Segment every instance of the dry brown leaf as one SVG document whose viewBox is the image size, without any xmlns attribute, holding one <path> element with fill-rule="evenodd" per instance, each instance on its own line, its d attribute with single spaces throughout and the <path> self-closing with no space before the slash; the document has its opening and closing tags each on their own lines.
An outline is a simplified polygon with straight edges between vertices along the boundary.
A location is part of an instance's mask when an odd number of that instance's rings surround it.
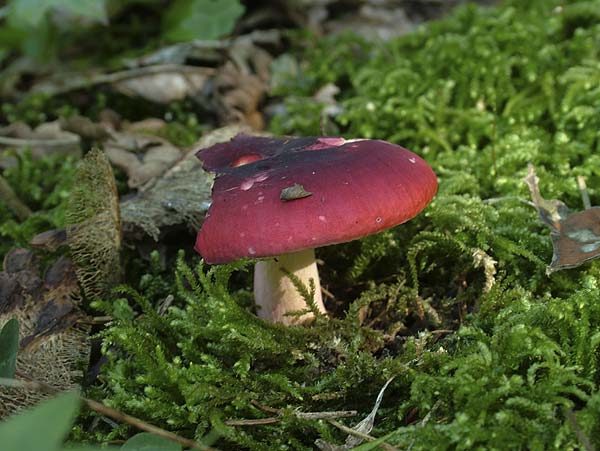
<svg viewBox="0 0 600 451">
<path fill-rule="evenodd" d="M 111 126 L 106 123 L 95 123 L 86 117 L 77 115 L 66 118 L 61 118 L 59 122 L 63 130 L 76 134 L 85 139 L 97 141 L 101 141 L 110 137 L 111 133 Z"/>
<path fill-rule="evenodd" d="M 30 250 L 15 248 L 6 255 L 4 263 L 4 271 L 0 273 L 0 327 L 13 317 L 18 319 L 20 327 L 20 344 L 17 356 L 17 370 L 64 391 L 77 388 L 82 375 L 79 365 L 89 359 L 90 346 L 88 340 L 89 328 L 76 322 L 84 316 L 72 299 L 78 297 L 79 290 L 73 264 L 62 256 L 47 269 L 44 278 L 40 277 L 40 260 Z M 0 418 L 45 399 L 48 395 L 43 393 L 22 388 L 8 389 L 0 386 Z"/>
<path fill-rule="evenodd" d="M 139 193 L 133 198 L 121 203 L 121 212 L 125 233 L 140 229 L 157 241 L 162 229 L 169 226 L 185 224 L 193 230 L 199 229 L 204 215 L 210 204 L 213 177 L 202 169 L 202 164 L 195 155 L 198 149 L 228 140 L 239 133 L 252 131 L 249 127 L 244 125 L 232 125 L 212 131 L 203 136 L 197 143 L 193 145 L 181 159 L 145 190 Z"/>
<path fill-rule="evenodd" d="M 264 50 L 249 43 L 244 42 L 233 46 L 230 50 L 230 59 L 220 69 L 215 79 L 217 111 L 223 123 L 240 123 L 249 125 L 256 130 L 263 130 L 265 126 L 264 119 L 258 108 L 268 88 L 272 58 L 270 54 Z"/>
<path fill-rule="evenodd" d="M 207 68 L 188 66 L 180 66 L 171 65 L 164 66 L 162 71 L 156 70 L 148 73 L 144 73 L 131 77 L 127 77 L 112 83 L 113 88 L 122 93 L 129 96 L 137 96 L 157 103 L 166 104 L 173 101 L 195 96 L 201 93 L 207 81 L 214 70 Z M 161 66 L 154 66 L 155 69 Z"/>
<path fill-rule="evenodd" d="M 175 64 L 167 64 L 163 65 L 156 65 L 109 73 L 93 73 L 87 72 L 66 74 L 62 73 L 56 73 L 31 87 L 30 92 L 40 92 L 49 95 L 55 95 L 81 89 L 90 89 L 98 85 L 109 85 L 126 95 L 135 96 L 140 96 L 153 102 L 164 103 L 194 95 L 201 91 L 205 83 L 214 73 L 214 68 L 190 66 Z"/>
<path fill-rule="evenodd" d="M 131 123 L 123 123 L 123 130 L 126 131 L 138 133 L 145 133 L 152 132 L 154 133 L 164 128 L 167 124 L 164 120 L 157 118 L 146 118 L 146 119 L 139 121 Z"/>
<path fill-rule="evenodd" d="M 180 150 L 169 142 L 161 138 L 138 133 L 120 132 L 115 132 L 110 139 L 105 142 L 104 149 L 111 162 L 126 171 L 128 178 L 128 185 L 133 188 L 140 187 L 149 181 L 161 175 L 177 161 L 181 155 Z"/>
<path fill-rule="evenodd" d="M 554 249 L 552 261 L 546 270 L 547 274 L 564 269 L 576 267 L 586 262 L 600 257 L 600 207 L 592 207 L 580 212 L 571 213 L 568 207 L 562 201 L 554 199 L 548 200 L 542 197 L 539 190 L 539 179 L 535 173 L 534 167 L 530 163 L 528 175 L 524 179 L 529 188 L 533 202 L 543 223 L 549 227 Z"/>
<path fill-rule="evenodd" d="M 32 247 L 38 249 L 42 249 L 49 252 L 53 252 L 62 246 L 67 244 L 67 233 L 66 229 L 62 228 L 63 229 L 56 229 L 43 232 L 34 236 L 29 242 Z"/>
<path fill-rule="evenodd" d="M 5 148 L 15 149 L 19 153 L 27 149 L 31 151 L 33 158 L 41 158 L 49 154 L 71 155 L 81 157 L 80 139 L 78 135 L 66 131 L 61 128 L 59 121 L 55 121 L 39 125 L 35 130 L 22 123 L 16 123 L 6 127 L 0 128 L 0 149 Z M 0 150 L 0 167 L 4 168 L 13 166 L 17 163 L 15 157 L 8 154 L 4 151 Z"/>
</svg>

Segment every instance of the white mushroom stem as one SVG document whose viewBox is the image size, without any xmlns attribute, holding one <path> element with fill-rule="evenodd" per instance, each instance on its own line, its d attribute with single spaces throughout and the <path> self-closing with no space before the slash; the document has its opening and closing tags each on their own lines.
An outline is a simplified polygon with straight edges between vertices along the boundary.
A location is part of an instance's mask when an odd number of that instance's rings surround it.
<svg viewBox="0 0 600 451">
<path fill-rule="evenodd" d="M 315 317 L 312 313 L 299 316 L 286 316 L 286 313 L 304 310 L 308 308 L 305 301 L 282 268 L 293 274 L 308 288 L 310 279 L 314 279 L 315 289 L 314 302 L 321 313 L 326 312 L 322 299 L 319 277 L 315 257 L 314 248 L 282 255 L 271 259 L 260 261 L 255 264 L 254 287 L 255 302 L 259 308 L 258 316 L 266 320 L 287 325 L 299 324 Z"/>
</svg>

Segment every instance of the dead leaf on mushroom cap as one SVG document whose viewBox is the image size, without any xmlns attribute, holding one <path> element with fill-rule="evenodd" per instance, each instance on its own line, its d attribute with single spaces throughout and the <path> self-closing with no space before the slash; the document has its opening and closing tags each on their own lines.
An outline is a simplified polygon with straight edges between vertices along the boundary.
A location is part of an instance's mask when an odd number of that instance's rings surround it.
<svg viewBox="0 0 600 451">
<path fill-rule="evenodd" d="M 31 151 L 33 158 L 41 158 L 49 154 L 72 155 L 79 158 L 81 155 L 80 140 L 79 136 L 63 129 L 58 121 L 41 124 L 34 129 L 23 123 L 14 123 L 8 126 L 0 128 L 0 149 L 8 148 L 16 150 L 17 154 L 28 148 Z M 0 150 L 0 167 L 4 168 L 13 166 L 17 163 L 15 157 Z"/>
<path fill-rule="evenodd" d="M 81 363 L 89 360 L 90 345 L 88 340 L 89 327 L 77 322 L 84 316 L 74 300 L 80 297 L 74 266 L 68 259 L 61 257 L 48 268 L 42 278 L 40 274 L 40 259 L 30 250 L 15 248 L 5 256 L 4 269 L 0 274 L 0 328 L 11 318 L 17 318 L 20 326 L 20 343 L 17 358 L 17 370 L 61 390 L 68 390 L 77 388 L 82 377 Z M 35 404 L 48 396 L 42 392 L 19 388 L 10 388 L 0 387 L 0 419 L 21 409 Z"/>
<path fill-rule="evenodd" d="M 528 174 L 524 180 L 529 188 L 533 202 L 543 223 L 549 227 L 554 249 L 552 261 L 546 270 L 547 274 L 564 269 L 576 267 L 600 256 L 600 207 L 592 207 L 580 212 L 571 213 L 569 209 L 562 201 L 554 199 L 548 200 L 541 197 L 539 189 L 539 179 L 535 174 L 534 166 L 530 164 Z"/>
</svg>

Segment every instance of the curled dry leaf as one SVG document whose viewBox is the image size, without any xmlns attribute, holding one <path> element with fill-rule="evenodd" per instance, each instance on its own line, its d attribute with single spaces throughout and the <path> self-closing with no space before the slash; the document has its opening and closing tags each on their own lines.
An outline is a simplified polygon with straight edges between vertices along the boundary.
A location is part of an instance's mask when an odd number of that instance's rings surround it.
<svg viewBox="0 0 600 451">
<path fill-rule="evenodd" d="M 240 123 L 249 125 L 256 130 L 264 129 L 264 119 L 259 110 L 259 106 L 267 90 L 270 76 L 270 65 L 273 59 L 268 52 L 250 43 L 238 43 L 230 48 L 230 59 L 220 69 L 215 78 L 217 111 L 224 123 Z"/>
<path fill-rule="evenodd" d="M 79 289 L 73 264 L 62 256 L 49 267 L 41 278 L 40 273 L 40 259 L 30 250 L 15 248 L 6 255 L 4 263 L 4 271 L 0 273 L 0 328 L 11 318 L 17 318 L 20 326 L 20 343 L 17 358 L 17 370 L 61 390 L 70 390 L 78 387 L 78 382 L 82 377 L 80 365 L 89 359 L 90 346 L 88 341 L 89 327 L 77 323 L 83 316 L 75 301 L 79 296 Z M 6 417 L 16 411 L 34 404 L 49 396 L 41 392 L 22 388 L 9 388 L 0 387 L 0 418 Z"/>
<path fill-rule="evenodd" d="M 121 80 L 116 81 L 112 83 L 114 89 L 126 95 L 134 97 L 140 97 L 157 103 L 166 104 L 173 101 L 195 96 L 201 93 L 209 77 L 213 73 L 213 69 L 198 67 L 179 65 L 169 65 L 167 66 L 153 66 L 151 71 L 149 70 L 131 77 L 125 77 Z"/>
<path fill-rule="evenodd" d="M 25 148 L 31 151 L 33 158 L 40 158 L 52 154 L 81 156 L 80 139 L 78 135 L 64 130 L 58 121 L 41 124 L 34 129 L 23 123 L 14 123 L 8 126 L 0 128 L 0 149 L 4 149 L 9 148 L 21 153 Z M 4 168 L 14 166 L 16 162 L 15 158 L 2 150 L 0 150 L 0 167 Z"/>
<path fill-rule="evenodd" d="M 126 171 L 128 178 L 129 187 L 136 188 L 161 175 L 179 159 L 181 155 L 180 150 L 169 142 L 161 138 L 137 133 L 115 132 L 109 140 L 105 142 L 104 147 L 106 154 L 112 163 Z"/>
</svg>

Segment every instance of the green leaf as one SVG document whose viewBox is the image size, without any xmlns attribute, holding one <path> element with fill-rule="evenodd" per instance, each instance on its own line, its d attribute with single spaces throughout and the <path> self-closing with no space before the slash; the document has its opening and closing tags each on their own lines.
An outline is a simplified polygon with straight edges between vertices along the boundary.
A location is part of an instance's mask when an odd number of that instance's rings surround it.
<svg viewBox="0 0 600 451">
<path fill-rule="evenodd" d="M 122 451 L 181 451 L 181 446 L 171 440 L 156 435 L 151 433 L 143 432 L 131 437 L 121 448 Z"/>
<path fill-rule="evenodd" d="M 42 2 L 38 0 L 13 0 L 10 4 L 8 17 L 10 23 L 22 27 L 34 28 L 39 26 L 47 13 L 52 9 L 59 9 L 71 14 L 103 23 L 107 23 L 108 19 L 106 8 L 106 0 L 46 0 Z"/>
<path fill-rule="evenodd" d="M 217 39 L 231 32 L 237 20 L 243 13 L 245 9 L 237 0 L 176 0 L 166 13 L 164 24 L 165 36 L 172 41 L 185 41 L 197 39 L 204 40 L 210 40 Z"/>
<path fill-rule="evenodd" d="M 2 451 L 23 451 L 27 450 L 44 451 L 55 451 L 59 450 L 63 441 L 69 432 L 79 404 L 79 399 L 77 393 L 68 393 L 44 402 L 40 404 L 32 410 L 12 417 L 0 424 L 0 440 Z"/>
<path fill-rule="evenodd" d="M 19 323 L 14 317 L 5 324 L 0 333 L 0 377 L 5 378 L 14 378 L 16 367 L 16 358 L 18 349 L 19 337 Z"/>
</svg>

